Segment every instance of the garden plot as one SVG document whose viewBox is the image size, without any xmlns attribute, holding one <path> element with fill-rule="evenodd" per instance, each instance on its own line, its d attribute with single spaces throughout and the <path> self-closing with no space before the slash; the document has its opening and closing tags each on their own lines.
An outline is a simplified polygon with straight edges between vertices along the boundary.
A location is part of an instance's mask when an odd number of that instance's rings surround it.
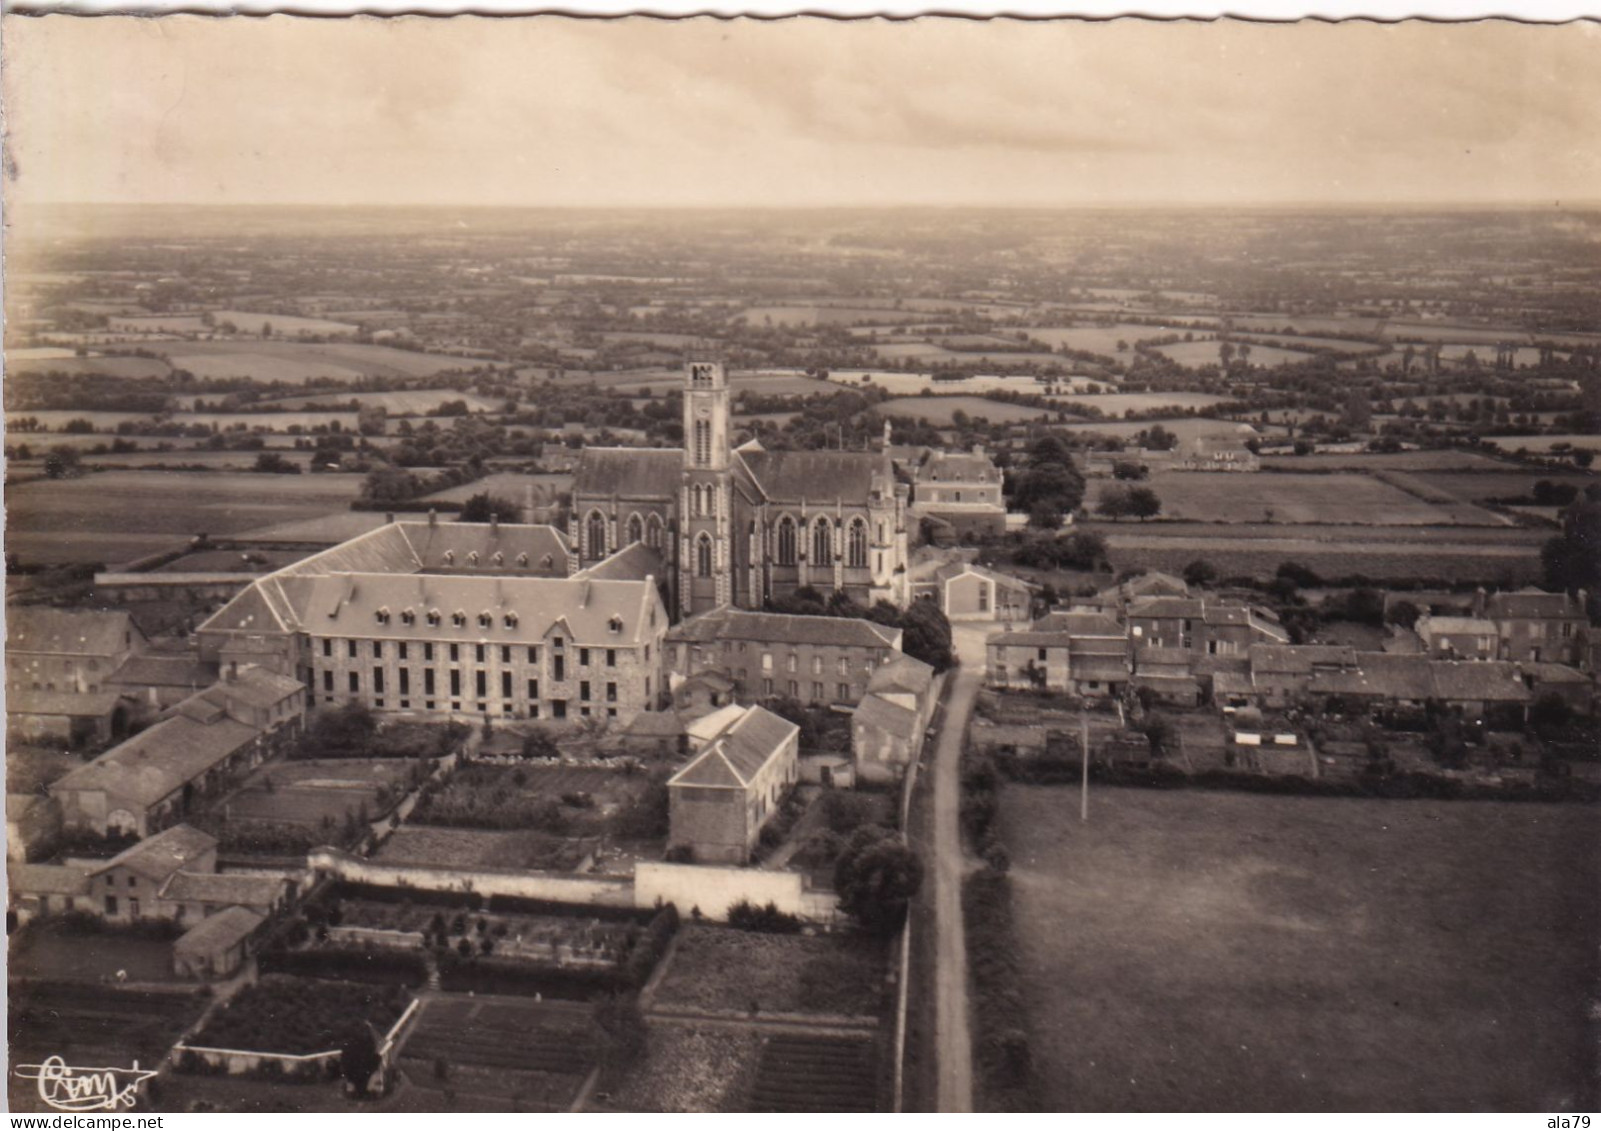
<svg viewBox="0 0 1601 1131">
<path fill-rule="evenodd" d="M 1190 341 L 1155 347 L 1158 352 L 1180 365 L 1193 368 L 1221 364 L 1219 340 L 1204 341 Z M 1252 344 L 1248 364 L 1253 368 L 1268 368 L 1307 360 L 1314 355 L 1305 352 L 1262 345 Z M 1237 346 L 1235 352 L 1237 358 L 1238 352 Z"/>
<path fill-rule="evenodd" d="M 405 759 L 334 759 L 322 761 L 275 762 L 258 769 L 223 805 L 230 822 L 255 821 L 315 826 L 341 823 L 364 810 L 370 818 L 376 818 L 396 803 L 404 793 L 415 764 Z"/>
<path fill-rule="evenodd" d="M 864 1113 L 878 1111 L 878 1078 L 876 1049 L 874 1039 L 839 1036 L 775 1035 L 765 1040 L 749 1109 L 756 1112 Z"/>
<path fill-rule="evenodd" d="M 470 1110 L 482 1103 L 492 1111 L 506 1104 L 516 1111 L 565 1111 L 572 1105 L 583 1082 L 596 1063 L 598 1035 L 589 1006 L 573 1003 L 484 999 L 448 994 L 426 997 L 398 1055 L 408 1087 L 443 1099 L 446 1088 Z M 443 1104 L 426 1110 L 444 1111 Z"/>
<path fill-rule="evenodd" d="M 202 1029 L 185 1043 L 193 1046 L 298 1055 L 338 1050 L 352 1036 L 369 1028 L 381 1035 L 387 1032 L 400 1018 L 411 998 L 407 991 L 398 987 L 269 974 L 238 992 L 207 1019 Z"/>
<path fill-rule="evenodd" d="M 322 344 L 262 341 L 227 342 L 211 341 L 174 344 L 160 347 L 174 368 L 186 370 L 203 379 L 245 377 L 265 382 L 280 381 L 296 385 L 320 378 L 352 381 L 361 376 L 398 377 L 424 377 L 447 371 L 469 369 L 476 363 L 469 359 L 356 343 L 332 343 Z"/>
<path fill-rule="evenodd" d="M 644 774 L 594 767 L 555 765 L 525 765 L 511 766 L 477 764 L 460 768 L 445 787 L 425 797 L 411 815 L 412 823 L 474 829 L 536 829 L 569 835 L 610 831 L 628 836 L 631 816 L 663 789 L 658 780 Z"/>
<path fill-rule="evenodd" d="M 385 864 L 412 864 L 440 867 L 527 869 L 541 871 L 571 871 L 587 852 L 581 842 L 532 829 L 513 829 L 503 830 L 459 828 L 405 824 L 390 835 L 373 858 Z"/>
<path fill-rule="evenodd" d="M 1089 823 L 1080 823 L 1071 792 L 1060 788 L 1007 786 L 1001 799 L 1033 1050 L 1047 1111 L 1592 1110 L 1596 1102 L 1591 984 L 1601 882 L 1601 828 L 1588 806 L 1279 797 L 1210 791 L 1092 789 Z"/>
<path fill-rule="evenodd" d="M 667 972 L 654 999 L 657 1006 L 713 1011 L 850 1015 L 877 1015 L 884 1003 L 887 956 L 882 941 L 852 934 L 810 936 L 772 934 L 690 924 L 682 929 Z"/>
<path fill-rule="evenodd" d="M 749 1029 L 698 1027 L 675 1024 L 654 1024 L 649 1027 L 645 1056 L 631 1070 L 614 1095 L 613 1108 L 634 1112 L 703 1112 L 750 1113 L 750 1098 L 760 1061 L 763 1043 L 762 1035 Z"/>
</svg>

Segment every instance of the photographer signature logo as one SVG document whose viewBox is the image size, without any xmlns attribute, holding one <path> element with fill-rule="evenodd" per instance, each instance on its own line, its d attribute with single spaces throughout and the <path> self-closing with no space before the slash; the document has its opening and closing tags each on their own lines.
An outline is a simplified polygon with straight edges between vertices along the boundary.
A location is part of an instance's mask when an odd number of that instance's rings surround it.
<svg viewBox="0 0 1601 1131">
<path fill-rule="evenodd" d="M 36 1080 L 39 1097 L 44 1103 L 57 1110 L 77 1112 L 108 1110 L 134 1106 L 139 1084 L 155 1076 L 157 1072 L 141 1070 L 135 1060 L 131 1068 L 93 1068 L 68 1066 L 60 1056 L 52 1056 L 39 1064 L 19 1064 L 13 1069 L 20 1078 Z"/>
</svg>

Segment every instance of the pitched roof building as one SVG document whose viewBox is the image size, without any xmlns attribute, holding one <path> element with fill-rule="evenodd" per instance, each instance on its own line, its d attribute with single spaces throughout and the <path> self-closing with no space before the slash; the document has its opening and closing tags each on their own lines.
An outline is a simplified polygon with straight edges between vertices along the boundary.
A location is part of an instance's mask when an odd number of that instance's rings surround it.
<svg viewBox="0 0 1601 1131">
<path fill-rule="evenodd" d="M 772 818 L 785 791 L 797 780 L 799 727 L 760 706 L 727 708 L 690 726 L 691 739 L 700 745 L 687 764 L 669 780 L 670 824 L 669 851 L 680 850 L 698 862 L 746 864 L 757 843 L 762 827 Z"/>
</svg>

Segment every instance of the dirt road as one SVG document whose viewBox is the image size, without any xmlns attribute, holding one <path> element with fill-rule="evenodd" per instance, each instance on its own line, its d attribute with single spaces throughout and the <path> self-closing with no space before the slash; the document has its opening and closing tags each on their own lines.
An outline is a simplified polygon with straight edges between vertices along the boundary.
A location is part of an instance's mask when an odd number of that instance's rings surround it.
<svg viewBox="0 0 1601 1131">
<path fill-rule="evenodd" d="M 938 1099 L 936 1111 L 944 1112 L 969 1112 L 973 1111 L 971 1038 L 968 1018 L 967 969 L 961 895 L 964 862 L 958 818 L 960 797 L 959 763 L 970 717 L 983 674 L 983 631 L 958 627 L 953 635 L 963 665 L 957 669 L 939 738 L 932 756 L 933 788 L 933 859 L 931 865 L 934 883 L 936 924 L 935 1017 L 937 1035 Z"/>
</svg>

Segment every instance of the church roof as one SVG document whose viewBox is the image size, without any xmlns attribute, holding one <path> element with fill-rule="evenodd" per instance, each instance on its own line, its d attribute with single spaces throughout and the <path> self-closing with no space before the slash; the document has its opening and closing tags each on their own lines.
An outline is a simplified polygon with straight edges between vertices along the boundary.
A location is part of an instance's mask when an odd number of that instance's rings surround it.
<svg viewBox="0 0 1601 1131">
<path fill-rule="evenodd" d="M 590 499 L 614 496 L 621 498 L 657 501 L 670 500 L 675 494 L 684 464 L 684 451 L 680 449 L 624 448 L 584 448 L 577 467 L 572 491 L 574 498 Z"/>
<path fill-rule="evenodd" d="M 831 502 L 838 499 L 857 504 L 865 503 L 873 489 L 875 476 L 883 470 L 883 457 L 880 453 L 829 451 L 742 451 L 735 454 L 745 464 L 766 497 L 773 502 Z"/>
</svg>

